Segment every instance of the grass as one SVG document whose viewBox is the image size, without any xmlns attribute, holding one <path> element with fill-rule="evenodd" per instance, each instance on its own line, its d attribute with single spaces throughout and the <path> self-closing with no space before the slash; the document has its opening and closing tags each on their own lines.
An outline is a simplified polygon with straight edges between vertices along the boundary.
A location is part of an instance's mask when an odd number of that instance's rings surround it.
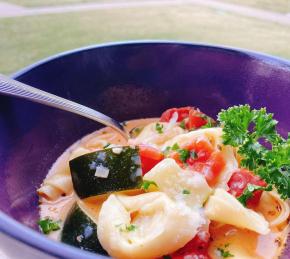
<svg viewBox="0 0 290 259">
<path fill-rule="evenodd" d="M 290 0 L 216 0 L 219 1 L 226 2 L 236 4 L 248 6 L 271 11 L 285 13 L 290 13 Z M 112 3 L 124 1 L 126 2 L 129 1 L 133 1 L 133 0 L 1 0 L 3 1 L 29 7 L 48 6 L 55 5 L 74 4 L 78 3 L 99 2 L 112 2 Z M 139 0 L 135 0 L 134 1 L 138 1 Z"/>
<path fill-rule="evenodd" d="M 269 22 L 235 15 L 208 8 L 191 5 L 181 5 L 175 6 L 119 9 L 101 10 L 86 12 L 61 14 L 11 18 L 4 18 L 0 20 L 0 72 L 8 74 L 38 60 L 62 51 L 97 43 L 135 39 L 167 39 L 228 45 L 260 51 L 290 59 L 290 50 L 289 45 L 290 39 L 289 26 L 284 26 Z"/>
<path fill-rule="evenodd" d="M 14 4 L 27 7 L 40 7 L 47 6 L 66 5 L 71 4 L 90 3 L 107 3 L 126 2 L 133 1 L 133 0 L 2 0 L 0 1 L 8 2 Z M 139 0 L 135 0 L 134 1 L 138 1 Z"/>
<path fill-rule="evenodd" d="M 243 5 L 260 9 L 263 9 L 275 12 L 288 13 L 290 13 L 290 0 L 222 0 L 222 1 L 235 4 Z"/>
</svg>

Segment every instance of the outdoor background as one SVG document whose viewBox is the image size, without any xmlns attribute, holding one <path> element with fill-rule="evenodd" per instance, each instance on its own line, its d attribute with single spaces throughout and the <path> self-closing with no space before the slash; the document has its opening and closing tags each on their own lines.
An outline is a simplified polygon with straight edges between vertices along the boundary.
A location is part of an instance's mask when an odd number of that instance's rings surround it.
<svg viewBox="0 0 290 259">
<path fill-rule="evenodd" d="M 10 74 L 25 66 L 56 53 L 88 45 L 116 41 L 147 39 L 164 39 L 225 45 L 255 50 L 285 58 L 290 60 L 290 0 L 166 0 L 16 0 L 0 0 L 0 73 Z"/>
</svg>

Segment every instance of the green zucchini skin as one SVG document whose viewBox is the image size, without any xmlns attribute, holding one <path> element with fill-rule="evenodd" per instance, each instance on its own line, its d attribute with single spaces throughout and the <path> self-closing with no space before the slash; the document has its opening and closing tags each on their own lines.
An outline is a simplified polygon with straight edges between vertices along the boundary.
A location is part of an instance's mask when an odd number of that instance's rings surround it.
<svg viewBox="0 0 290 259">
<path fill-rule="evenodd" d="M 107 193 L 125 190 L 136 189 L 139 187 L 142 182 L 142 177 L 141 162 L 138 148 L 122 147 L 122 151 L 119 153 L 113 153 L 114 148 L 110 148 L 106 149 L 83 155 L 74 159 L 69 162 L 74 189 L 78 196 L 83 199 L 87 197 L 99 195 Z M 101 166 L 109 169 L 109 174 L 107 178 L 103 178 L 95 176 L 96 168 Z"/>
<path fill-rule="evenodd" d="M 88 251 L 100 254 L 108 255 L 106 251 L 104 250 L 99 242 L 97 235 L 97 226 L 81 209 L 78 205 L 75 205 L 67 217 L 62 231 L 61 238 L 62 242 L 79 248 Z"/>
</svg>

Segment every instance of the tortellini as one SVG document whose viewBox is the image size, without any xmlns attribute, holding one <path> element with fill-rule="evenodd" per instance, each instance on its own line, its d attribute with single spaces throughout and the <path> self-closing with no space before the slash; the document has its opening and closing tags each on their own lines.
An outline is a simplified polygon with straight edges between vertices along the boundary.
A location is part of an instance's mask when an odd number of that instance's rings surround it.
<svg viewBox="0 0 290 259">
<path fill-rule="evenodd" d="M 233 225 L 242 228 L 248 229 L 263 235 L 270 232 L 269 224 L 263 216 L 250 209 L 245 208 L 236 198 L 227 192 L 223 189 L 219 188 L 215 190 L 215 194 L 210 197 L 205 206 L 205 214 L 208 219 L 227 224 Z"/>
<path fill-rule="evenodd" d="M 140 134 L 134 139 L 129 139 L 129 143 L 133 145 L 144 144 L 149 144 L 157 146 L 157 147 L 160 146 L 170 139 L 180 134 L 184 133 L 183 129 L 177 125 L 176 125 L 169 123 L 160 122 L 157 124 L 159 124 L 161 128 L 160 132 L 156 130 L 156 125 L 157 123 L 151 123 L 144 127 Z"/>
<path fill-rule="evenodd" d="M 97 232 L 99 240 L 104 249 L 113 257 L 130 259 L 145 258 L 156 258 L 173 252 L 182 247 L 196 235 L 198 227 L 205 221 L 198 212 L 192 210 L 186 206 L 173 202 L 165 193 L 159 192 L 151 192 L 134 196 L 130 196 L 111 194 L 107 200 L 103 204 L 99 215 Z"/>
<path fill-rule="evenodd" d="M 166 193 L 169 197 L 178 202 L 184 202 L 188 206 L 192 208 L 195 207 L 201 207 L 211 193 L 211 189 L 208 185 L 204 177 L 200 174 L 196 172 L 188 171 L 181 169 L 179 165 L 172 158 L 167 158 L 162 161 L 158 164 L 150 171 L 144 176 L 144 180 L 154 181 L 158 186 L 159 191 Z"/>
</svg>

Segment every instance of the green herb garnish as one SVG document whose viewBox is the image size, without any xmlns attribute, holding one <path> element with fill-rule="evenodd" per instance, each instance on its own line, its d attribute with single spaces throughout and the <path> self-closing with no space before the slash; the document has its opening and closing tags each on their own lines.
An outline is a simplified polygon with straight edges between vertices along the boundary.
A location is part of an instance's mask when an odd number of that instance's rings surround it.
<svg viewBox="0 0 290 259">
<path fill-rule="evenodd" d="M 170 148 L 174 151 L 176 151 L 180 149 L 179 145 L 176 143 L 171 147 L 173 148 Z"/>
<path fill-rule="evenodd" d="M 186 125 L 184 120 L 182 120 L 179 125 L 182 129 L 186 129 Z"/>
<path fill-rule="evenodd" d="M 111 144 L 112 143 L 108 143 L 102 147 L 105 149 L 108 148 Z"/>
<path fill-rule="evenodd" d="M 179 153 L 179 157 L 181 161 L 185 163 L 186 161 L 190 156 L 190 151 L 185 149 L 180 149 L 176 151 Z"/>
<path fill-rule="evenodd" d="M 162 152 L 166 157 L 169 153 L 171 149 L 170 145 L 169 147 L 168 145 Z"/>
<path fill-rule="evenodd" d="M 231 252 L 224 249 L 226 248 L 230 245 L 229 244 L 225 244 L 227 245 L 223 245 L 225 246 L 221 248 L 217 248 L 217 249 L 220 253 L 220 254 L 223 258 L 234 257 L 234 255 L 230 253 Z"/>
<path fill-rule="evenodd" d="M 181 161 L 185 163 L 188 158 L 189 158 L 191 154 L 189 153 L 191 152 L 185 149 L 181 149 L 177 143 L 176 143 L 170 148 L 171 147 L 167 147 L 165 151 L 166 151 L 168 155 L 168 153 L 170 150 L 175 151 L 179 154 L 179 157 Z"/>
<path fill-rule="evenodd" d="M 215 127 L 215 123 L 213 123 L 211 119 L 209 119 L 206 124 L 201 127 L 202 128 L 208 128 Z"/>
<path fill-rule="evenodd" d="M 285 199 L 290 198 L 290 135 L 288 132 L 288 138 L 285 139 L 277 133 L 276 129 L 277 121 L 273 119 L 273 114 L 267 113 L 265 108 L 258 110 L 251 110 L 249 105 L 241 105 L 239 106 L 234 106 L 226 110 L 222 110 L 218 115 L 218 119 L 223 128 L 223 143 L 238 148 L 238 152 L 242 157 L 241 166 L 249 169 L 266 181 L 270 185 L 274 185 L 282 198 Z M 267 143 L 270 147 L 262 144 L 263 143 Z"/>
<path fill-rule="evenodd" d="M 136 225 L 130 224 L 126 226 L 126 231 L 131 232 L 131 231 L 135 231 L 137 227 Z"/>
<path fill-rule="evenodd" d="M 146 191 L 149 189 L 150 185 L 153 185 L 157 187 L 159 186 L 155 183 L 157 182 L 147 180 L 143 180 L 142 184 L 141 184 L 140 188 Z"/>
<path fill-rule="evenodd" d="M 182 191 L 182 195 L 183 194 L 187 195 L 191 193 L 189 190 L 185 189 Z"/>
<path fill-rule="evenodd" d="M 44 234 L 48 234 L 52 231 L 55 231 L 60 229 L 59 221 L 57 222 L 52 220 L 48 218 L 44 219 L 40 220 L 39 219 L 38 224 L 41 230 Z"/>
<path fill-rule="evenodd" d="M 119 224 L 115 226 L 118 227 L 119 227 L 120 232 L 131 232 L 136 230 L 137 228 L 137 226 L 133 224 L 129 224 L 124 226 L 123 228 L 122 225 L 124 224 Z"/>
<path fill-rule="evenodd" d="M 155 128 L 158 133 L 161 134 L 163 133 L 163 128 L 165 127 L 161 124 L 160 123 L 156 123 Z"/>
<path fill-rule="evenodd" d="M 251 184 L 248 184 L 246 188 L 245 188 L 243 192 L 237 199 L 246 207 L 246 204 L 249 198 L 251 198 L 253 195 L 254 191 L 259 190 L 271 191 L 272 190 L 272 186 L 270 185 L 266 187 L 259 186 Z"/>
<path fill-rule="evenodd" d="M 144 127 L 136 127 L 132 129 L 129 133 L 131 137 L 137 137 L 141 132 L 143 128 Z"/>
</svg>

